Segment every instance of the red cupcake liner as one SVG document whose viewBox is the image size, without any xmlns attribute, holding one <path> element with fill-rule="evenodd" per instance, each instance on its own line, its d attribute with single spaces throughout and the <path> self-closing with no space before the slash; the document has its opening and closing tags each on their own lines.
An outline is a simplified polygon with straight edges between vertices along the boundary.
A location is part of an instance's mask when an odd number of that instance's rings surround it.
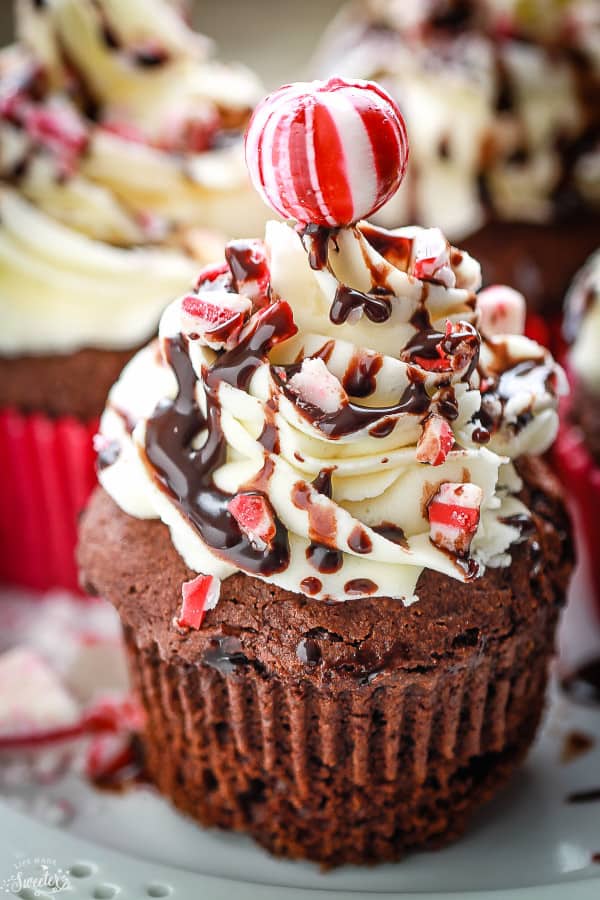
<svg viewBox="0 0 600 900">
<path fill-rule="evenodd" d="M 59 587 L 79 592 L 75 553 L 78 519 L 96 482 L 94 453 L 92 441 L 98 426 L 98 421 L 83 423 L 69 417 L 54 419 L 38 413 L 26 415 L 11 409 L 0 410 L 0 583 L 10 583 L 42 591 Z"/>
<path fill-rule="evenodd" d="M 565 345 L 562 335 L 562 314 L 556 314 L 548 316 L 543 316 L 538 313 L 528 312 L 525 327 L 525 335 L 540 344 L 550 349 L 556 358 L 560 358 L 564 355 Z"/>
<path fill-rule="evenodd" d="M 595 462 L 585 445 L 583 434 L 577 426 L 567 424 L 569 411 L 567 403 L 563 413 L 563 425 L 560 430 L 553 452 L 556 463 L 562 477 L 574 514 L 576 527 L 575 531 L 578 557 L 589 574 L 597 610 L 600 615 L 600 556 L 597 551 L 600 544 L 600 467 Z"/>
</svg>

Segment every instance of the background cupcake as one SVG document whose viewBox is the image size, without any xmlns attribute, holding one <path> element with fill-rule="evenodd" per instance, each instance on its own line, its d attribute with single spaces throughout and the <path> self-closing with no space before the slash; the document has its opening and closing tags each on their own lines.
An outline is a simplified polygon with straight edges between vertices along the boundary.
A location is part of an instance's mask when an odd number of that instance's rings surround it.
<svg viewBox="0 0 600 900">
<path fill-rule="evenodd" d="M 553 2 L 433 0 L 421 3 L 387 0 L 356 0 L 332 23 L 319 54 L 318 67 L 322 74 L 338 73 L 352 77 L 377 78 L 399 102 L 410 129 L 413 163 L 404 186 L 381 215 L 382 223 L 397 225 L 410 221 L 439 226 L 481 261 L 485 281 L 508 283 L 524 292 L 531 309 L 547 314 L 558 312 L 570 279 L 596 245 L 600 218 L 600 7 L 592 0 Z"/>
<path fill-rule="evenodd" d="M 565 337 L 571 346 L 567 364 L 573 387 L 572 397 L 565 405 L 564 423 L 556 447 L 556 456 L 574 503 L 575 511 L 580 521 L 577 532 L 580 558 L 589 569 L 598 607 L 600 610 L 600 565 L 598 561 L 597 549 L 600 536 L 600 372 L 599 350 L 600 346 L 600 250 L 588 260 L 574 281 L 565 301 Z"/>
<path fill-rule="evenodd" d="M 114 602 L 122 618 L 134 682 L 146 710 L 146 768 L 162 792 L 201 822 L 249 832 L 275 853 L 333 864 L 393 859 L 412 847 L 437 846 L 461 834 L 473 809 L 496 792 L 523 757 L 539 723 L 556 622 L 572 564 L 568 521 L 557 483 L 539 457 L 553 440 L 564 376 L 547 351 L 514 331 L 524 320 L 524 300 L 506 288 L 480 292 L 480 265 L 448 243 L 438 229 L 405 228 L 392 232 L 356 220 L 385 203 L 400 181 L 407 162 L 406 132 L 395 103 L 377 86 L 333 81 L 285 87 L 258 106 L 246 140 L 252 179 L 279 212 L 293 214 L 299 224 L 270 222 L 263 243 L 227 245 L 224 264 L 202 272 L 196 289 L 173 303 L 161 318 L 160 339 L 131 360 L 113 390 L 101 424 L 100 483 L 83 520 L 79 554 L 84 585 Z M 337 141 L 336 166 L 319 148 Z"/>
<path fill-rule="evenodd" d="M 110 387 L 128 357 L 154 334 L 162 308 L 194 278 L 199 263 L 213 256 L 225 237 L 253 231 L 265 216 L 246 179 L 240 136 L 260 89 L 254 76 L 242 67 L 220 65 L 211 58 L 209 42 L 189 29 L 175 5 L 159 0 L 112 3 L 72 0 L 53 0 L 43 4 L 17 3 L 18 43 L 0 54 L 0 406 L 2 469 L 0 480 L 0 580 L 21 582 L 39 588 L 77 585 L 73 554 L 77 516 L 94 481 L 90 438 Z"/>
</svg>

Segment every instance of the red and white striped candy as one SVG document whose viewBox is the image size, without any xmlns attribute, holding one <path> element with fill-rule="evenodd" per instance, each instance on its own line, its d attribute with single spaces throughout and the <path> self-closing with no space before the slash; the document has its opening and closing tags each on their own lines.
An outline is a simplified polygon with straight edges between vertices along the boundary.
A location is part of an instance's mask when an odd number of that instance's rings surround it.
<svg viewBox="0 0 600 900">
<path fill-rule="evenodd" d="M 463 557 L 468 555 L 472 539 L 478 527 L 480 518 L 480 508 L 483 497 L 483 493 L 480 487 L 472 483 L 453 483 L 447 482 L 442 484 L 430 502 L 427 510 L 430 526 L 430 539 L 434 544 L 459 556 Z"/>
<path fill-rule="evenodd" d="M 439 466 L 443 463 L 454 444 L 454 435 L 449 423 L 441 416 L 432 413 L 424 421 L 420 438 L 417 445 L 416 457 L 419 462 L 427 463 L 433 466 Z"/>
<path fill-rule="evenodd" d="M 213 576 L 200 574 L 194 579 L 182 584 L 182 605 L 179 617 L 175 620 L 178 627 L 200 629 L 204 618 L 207 611 L 216 607 L 220 594 L 220 580 Z"/>
<path fill-rule="evenodd" d="M 348 225 L 377 211 L 397 190 L 405 174 L 409 151 L 405 122 L 393 98 L 376 83 L 364 81 L 347 81 L 337 77 L 325 82 L 314 81 L 287 85 L 265 98 L 256 108 L 246 134 L 246 159 L 252 182 L 267 204 L 285 218 L 295 218 L 299 223 L 335 227 Z"/>
<path fill-rule="evenodd" d="M 505 285 L 492 285 L 479 292 L 477 296 L 477 306 L 480 316 L 480 330 L 488 337 L 503 334 L 523 334 L 525 329 L 526 305 L 523 295 L 517 291 Z"/>
</svg>

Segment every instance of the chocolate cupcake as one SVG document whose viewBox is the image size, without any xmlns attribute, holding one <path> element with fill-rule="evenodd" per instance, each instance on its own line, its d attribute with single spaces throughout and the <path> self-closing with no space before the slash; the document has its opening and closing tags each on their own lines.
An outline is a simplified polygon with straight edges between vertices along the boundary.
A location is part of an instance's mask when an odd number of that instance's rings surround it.
<svg viewBox="0 0 600 900">
<path fill-rule="evenodd" d="M 156 333 L 159 317 L 167 303 L 190 283 L 199 266 L 221 251 L 225 239 L 261 225 L 266 218 L 245 174 L 241 135 L 260 90 L 256 79 L 244 69 L 219 65 L 209 56 L 208 41 L 192 32 L 171 3 L 155 0 L 149 17 L 147 3 L 131 0 L 117 4 L 90 0 L 59 0 L 50 4 L 17 3 L 18 43 L 0 52 L 0 442 L 3 464 L 0 471 L 0 581 L 19 582 L 39 588 L 77 586 L 74 553 L 77 517 L 95 481 L 91 440 L 110 388 L 127 360 Z"/>
<path fill-rule="evenodd" d="M 248 165 L 259 190 L 281 212 L 294 210 L 294 222 L 269 222 L 264 241 L 226 246 L 226 263 L 202 272 L 195 290 L 172 304 L 162 316 L 159 339 L 130 361 L 111 393 L 101 424 L 100 482 L 81 525 L 79 559 L 84 587 L 111 600 L 122 618 L 133 680 L 147 714 L 144 736 L 147 770 L 159 789 L 180 808 L 205 824 L 248 832 L 274 853 L 333 865 L 395 859 L 411 849 L 440 846 L 461 834 L 471 813 L 503 786 L 529 748 L 541 714 L 554 632 L 572 565 L 569 523 L 559 486 L 541 458 L 558 429 L 557 402 L 565 377 L 546 350 L 508 327 L 524 318 L 523 298 L 505 288 L 480 292 L 480 265 L 466 253 L 449 245 L 439 230 L 413 227 L 389 231 L 355 220 L 377 208 L 400 182 L 408 152 L 403 122 L 393 100 L 375 84 L 335 81 L 285 87 L 258 106 L 247 136 Z M 320 150 L 334 139 L 340 151 L 334 161 Z"/>
<path fill-rule="evenodd" d="M 598 610 L 600 610 L 600 565 L 597 550 L 600 539 L 600 519 L 598 513 L 600 506 L 600 363 L 598 352 L 600 345 L 600 249 L 588 261 L 579 273 L 568 293 L 565 305 L 565 337 L 570 347 L 567 359 L 567 368 L 573 387 L 572 397 L 565 404 L 565 410 L 555 454 L 576 511 L 578 554 L 589 574 Z"/>
<path fill-rule="evenodd" d="M 486 283 L 505 282 L 524 292 L 531 310 L 547 316 L 559 312 L 570 279 L 595 247 L 600 226 L 600 70 L 597 51 L 600 29 L 599 4 L 585 0 L 568 0 L 564 3 L 480 2 L 473 0 L 435 0 L 425 3 L 390 2 L 386 0 L 355 0 L 334 20 L 325 37 L 315 65 L 322 73 L 378 79 L 398 101 L 410 129 L 413 164 L 403 187 L 379 218 L 387 227 L 411 221 L 438 226 L 480 260 Z"/>
</svg>

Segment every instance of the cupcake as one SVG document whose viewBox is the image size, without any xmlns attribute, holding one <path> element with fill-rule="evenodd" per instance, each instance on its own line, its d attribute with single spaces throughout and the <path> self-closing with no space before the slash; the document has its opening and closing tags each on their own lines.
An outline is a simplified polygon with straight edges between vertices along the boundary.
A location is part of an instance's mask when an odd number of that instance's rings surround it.
<svg viewBox="0 0 600 900">
<path fill-rule="evenodd" d="M 174 5 L 164 0 L 127 0 L 118 4 L 91 0 L 54 0 L 44 3 L 17 3 L 18 43 L 0 52 L 0 456 L 0 579 L 40 588 L 77 586 L 74 558 L 76 519 L 95 481 L 91 439 L 110 387 L 129 358 L 155 334 L 163 307 L 189 285 L 200 265 L 221 251 L 225 239 L 257 228 L 266 218 L 245 174 L 241 134 L 260 91 L 256 79 L 243 68 L 222 66 L 211 58 L 207 41 L 189 29 Z"/>
<path fill-rule="evenodd" d="M 403 175 L 409 150 L 403 120 L 392 98 L 376 84 L 337 80 L 285 86 L 258 106 L 245 140 L 250 173 L 261 194 L 289 221 L 268 223 L 263 241 L 227 245 L 224 263 L 203 270 L 194 289 L 167 307 L 158 338 L 130 362 L 112 391 L 101 423 L 100 482 L 81 523 L 79 556 L 83 585 L 113 602 L 121 615 L 133 681 L 146 713 L 144 736 L 147 771 L 162 793 L 201 823 L 247 832 L 274 853 L 333 865 L 395 859 L 411 849 L 440 846 L 462 833 L 473 810 L 496 793 L 526 754 L 540 717 L 555 628 L 572 564 L 568 521 L 559 485 L 541 458 L 557 431 L 557 401 L 566 380 L 547 350 L 512 330 L 523 325 L 524 298 L 506 287 L 480 291 L 480 264 L 448 243 L 440 230 L 408 226 L 391 232 L 363 221 L 392 195 Z"/>
<path fill-rule="evenodd" d="M 600 216 L 600 8 L 594 0 L 554 2 L 511 0 L 430 0 L 424 3 L 382 0 L 359 0 L 348 5 L 328 30 L 316 64 L 321 73 L 378 79 L 398 101 L 410 128 L 413 164 L 403 187 L 380 217 L 387 227 L 415 220 L 426 226 L 438 226 L 480 260 L 486 283 L 507 283 L 525 293 L 531 310 L 542 315 L 534 322 L 541 335 L 547 337 L 548 317 L 558 313 L 570 279 L 597 244 Z"/>
<path fill-rule="evenodd" d="M 596 603 L 600 611 L 600 566 L 597 550 L 600 539 L 600 525 L 598 511 L 600 507 L 600 362 L 598 356 L 600 345 L 600 250 L 591 256 L 574 281 L 567 295 L 565 305 L 565 338 L 571 346 L 567 360 L 568 371 L 573 387 L 572 397 L 565 404 L 565 415 L 556 448 L 556 457 L 573 502 L 578 523 L 578 554 L 589 574 Z"/>
</svg>

